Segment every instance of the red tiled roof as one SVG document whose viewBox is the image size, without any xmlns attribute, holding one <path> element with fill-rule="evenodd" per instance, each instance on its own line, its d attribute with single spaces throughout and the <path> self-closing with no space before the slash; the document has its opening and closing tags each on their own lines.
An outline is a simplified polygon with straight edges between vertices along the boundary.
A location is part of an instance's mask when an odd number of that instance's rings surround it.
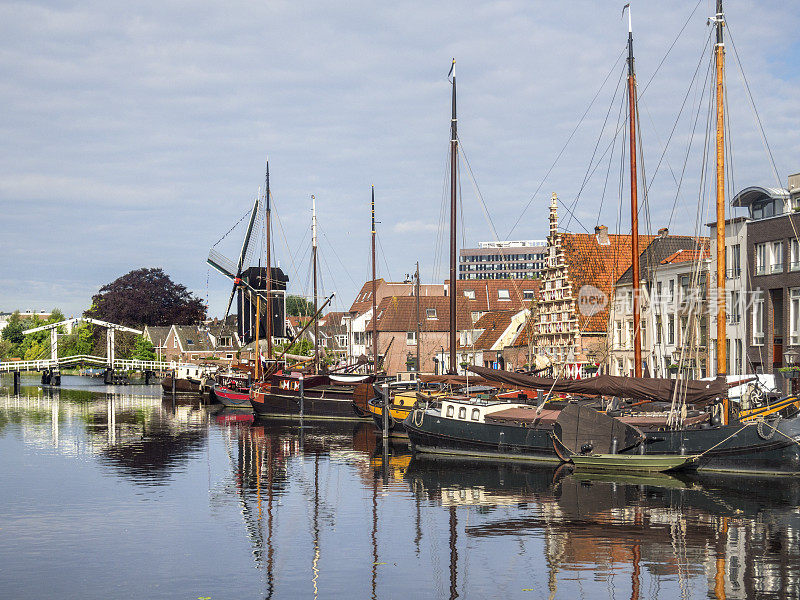
<svg viewBox="0 0 800 600">
<path fill-rule="evenodd" d="M 394 296 L 383 299 L 377 309 L 378 315 L 377 331 L 391 332 L 416 331 L 416 298 L 412 296 Z M 420 330 L 428 332 L 440 332 L 449 331 L 449 297 L 441 296 L 420 296 Z M 458 298 L 456 303 L 457 309 L 456 325 L 459 330 L 473 328 L 468 302 L 462 298 Z M 435 310 L 435 317 L 428 317 L 428 309 Z M 372 325 L 371 321 L 366 324 L 366 330 L 370 332 Z"/>
<path fill-rule="evenodd" d="M 541 286 L 541 279 L 497 279 L 487 280 L 457 280 L 456 287 L 459 296 L 467 298 L 466 293 L 471 291 L 475 298 L 470 300 L 471 310 L 484 312 L 489 311 L 519 310 L 530 305 L 530 301 L 525 301 L 523 292 L 528 291 L 532 292 L 532 297 L 535 298 Z M 508 299 L 500 298 L 500 290 L 508 291 Z M 450 284 L 448 279 L 445 284 Z"/>
<path fill-rule="evenodd" d="M 707 245 L 702 248 L 694 248 L 690 250 L 679 250 L 675 252 L 661 261 L 661 264 L 671 264 L 695 261 L 702 259 L 706 259 L 710 256 Z"/>
<path fill-rule="evenodd" d="M 585 285 L 591 285 L 599 289 L 610 299 L 612 295 L 614 283 L 630 267 L 632 260 L 632 235 L 608 234 L 608 244 L 599 244 L 597 234 L 580 234 L 560 233 L 562 248 L 572 286 L 573 296 L 577 298 L 581 288 Z M 603 333 L 607 332 L 608 312 L 607 308 L 587 318 L 578 313 L 580 329 L 584 332 L 596 332 Z M 643 251 L 656 236 L 639 236 L 639 252 Z"/>
<path fill-rule="evenodd" d="M 485 329 L 475 342 L 474 346 L 476 350 L 488 350 L 493 346 L 510 325 L 513 318 L 519 311 L 511 310 L 507 311 L 489 312 L 483 315 L 473 327 L 475 329 Z"/>
</svg>

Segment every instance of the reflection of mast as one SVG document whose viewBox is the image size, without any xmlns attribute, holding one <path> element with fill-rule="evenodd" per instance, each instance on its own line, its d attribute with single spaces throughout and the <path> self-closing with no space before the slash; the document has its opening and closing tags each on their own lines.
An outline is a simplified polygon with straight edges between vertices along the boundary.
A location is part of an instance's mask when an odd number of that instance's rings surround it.
<svg viewBox="0 0 800 600">
<path fill-rule="evenodd" d="M 314 598 L 318 598 L 318 589 L 317 585 L 319 572 L 317 565 L 320 557 L 319 538 L 319 525 L 318 521 L 319 513 L 319 452 L 315 452 L 315 458 L 314 481 L 314 507 L 313 516 L 314 546 L 314 557 L 312 561 L 312 569 L 313 575 L 312 579 L 314 594 Z"/>
<path fill-rule="evenodd" d="M 632 561 L 631 586 L 631 600 L 638 600 L 640 591 L 640 572 L 641 550 L 641 544 L 633 544 L 632 553 L 633 554 Z M 634 525 L 641 527 L 642 525 L 642 514 L 640 508 L 635 508 Z"/>
<path fill-rule="evenodd" d="M 453 503 L 449 508 L 449 515 L 450 537 L 449 543 L 450 547 L 450 599 L 453 600 L 458 597 L 457 586 L 457 564 L 458 560 L 457 545 L 457 522 L 456 507 Z"/>
<path fill-rule="evenodd" d="M 728 529 L 728 522 L 727 517 L 722 517 L 722 523 L 721 532 L 718 534 L 716 546 L 716 568 L 715 577 L 714 596 L 716 600 L 726 600 L 725 583 L 726 557 L 726 545 Z"/>
<path fill-rule="evenodd" d="M 274 573 L 273 575 L 274 561 L 273 526 L 273 498 L 274 468 L 274 456 L 272 439 L 268 438 L 270 443 L 266 446 L 267 454 L 267 481 L 268 485 L 267 522 L 267 581 L 268 591 L 267 598 L 272 598 L 274 591 Z"/>
<path fill-rule="evenodd" d="M 372 592 L 371 596 L 372 600 L 376 600 L 377 568 L 379 562 L 377 540 L 377 477 L 373 472 L 372 516 L 372 526 L 371 537 L 373 553 L 373 561 L 371 577 L 371 588 Z"/>
</svg>

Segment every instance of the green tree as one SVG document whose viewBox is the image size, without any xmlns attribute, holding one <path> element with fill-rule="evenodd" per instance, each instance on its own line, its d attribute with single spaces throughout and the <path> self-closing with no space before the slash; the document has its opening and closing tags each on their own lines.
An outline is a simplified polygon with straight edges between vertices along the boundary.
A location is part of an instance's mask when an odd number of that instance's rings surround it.
<svg viewBox="0 0 800 600">
<path fill-rule="evenodd" d="M 141 360 L 155 360 L 156 356 L 153 344 L 143 336 L 138 336 L 135 340 L 132 353 L 130 358 Z"/>
<path fill-rule="evenodd" d="M 94 333 L 93 326 L 89 324 L 81 324 L 73 329 L 71 334 L 63 337 L 59 342 L 59 356 L 63 357 L 92 354 L 93 346 L 93 337 Z"/>
<path fill-rule="evenodd" d="M 12 344 L 19 344 L 24 340 L 24 335 L 22 332 L 25 328 L 22 323 L 19 311 L 18 310 L 13 312 L 9 319 L 7 324 L 2 331 L 2 339 L 11 343 Z"/>
<path fill-rule="evenodd" d="M 300 296 L 292 295 L 288 295 L 286 299 L 286 310 L 288 315 L 295 316 L 311 316 L 314 314 L 313 303 Z"/>
</svg>

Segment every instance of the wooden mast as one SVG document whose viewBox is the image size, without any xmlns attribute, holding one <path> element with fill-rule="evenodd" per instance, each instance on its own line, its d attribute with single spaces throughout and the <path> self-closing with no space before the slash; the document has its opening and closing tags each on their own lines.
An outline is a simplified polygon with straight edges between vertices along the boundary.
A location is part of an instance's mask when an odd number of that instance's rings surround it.
<svg viewBox="0 0 800 600">
<path fill-rule="evenodd" d="M 420 286 L 419 263 L 417 260 L 416 264 L 415 281 L 416 311 L 416 361 L 417 381 L 419 381 L 419 372 L 421 371 L 420 352 L 421 339 L 420 338 L 421 333 L 420 330 Z"/>
<path fill-rule="evenodd" d="M 451 69 L 452 101 L 450 156 L 450 247 L 449 292 L 450 296 L 449 309 L 449 344 L 450 348 L 449 355 L 449 373 L 457 374 L 456 361 L 456 341 L 457 335 L 456 306 L 456 243 L 457 207 L 457 185 L 458 181 L 457 164 L 458 143 L 457 138 L 456 87 L 455 59 L 453 59 Z"/>
<path fill-rule="evenodd" d="M 717 309 L 717 376 L 726 376 L 727 351 L 726 344 L 726 310 L 725 277 L 726 256 L 725 247 L 725 179 L 724 164 L 725 160 L 724 137 L 724 56 L 723 28 L 724 22 L 722 0 L 717 0 L 717 8 L 715 17 L 716 33 L 715 59 L 716 63 L 716 200 L 716 217 Z"/>
<path fill-rule="evenodd" d="M 313 281 L 314 322 L 314 338 L 313 359 L 314 373 L 319 373 L 318 341 L 319 336 L 318 323 L 318 317 L 316 314 L 318 310 L 317 270 L 317 228 L 316 211 L 315 196 L 312 195 L 312 259 Z"/>
<path fill-rule="evenodd" d="M 261 298 L 260 294 L 256 294 L 256 318 L 255 341 L 256 358 L 255 367 L 255 379 L 257 382 L 259 378 L 260 364 L 260 346 L 259 342 L 260 322 L 260 302 Z"/>
<path fill-rule="evenodd" d="M 374 184 L 371 189 L 371 248 L 372 270 L 372 288 L 371 292 L 372 304 L 372 320 L 373 354 L 373 374 L 378 375 L 378 346 L 376 292 L 377 285 L 376 282 L 376 235 L 375 212 L 375 207 Z"/>
<path fill-rule="evenodd" d="M 630 9 L 630 5 L 627 5 L 629 20 L 628 53 L 628 94 L 629 116 L 630 170 L 631 230 L 632 272 L 633 296 L 633 334 L 634 356 L 634 377 L 642 377 L 642 354 L 640 314 L 640 281 L 638 219 L 638 198 L 636 128 L 637 109 L 633 47 L 632 24 Z"/>
<path fill-rule="evenodd" d="M 266 168 L 266 180 L 265 185 L 266 191 L 265 195 L 266 203 L 265 230 L 266 242 L 266 263 L 267 285 L 266 337 L 267 345 L 267 359 L 270 359 L 272 355 L 272 321 L 274 316 L 273 295 L 272 297 L 273 283 L 271 265 L 271 216 L 269 170 L 269 165 L 267 159 Z"/>
</svg>

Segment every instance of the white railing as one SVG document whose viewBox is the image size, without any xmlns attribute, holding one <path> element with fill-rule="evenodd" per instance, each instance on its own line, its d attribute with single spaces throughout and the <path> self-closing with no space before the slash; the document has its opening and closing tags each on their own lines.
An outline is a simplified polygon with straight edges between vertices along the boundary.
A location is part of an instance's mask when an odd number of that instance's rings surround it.
<svg viewBox="0 0 800 600">
<path fill-rule="evenodd" d="M 46 359 L 23 361 L 0 361 L 0 372 L 25 371 L 36 371 L 79 364 L 92 364 L 100 366 L 108 366 L 108 358 L 89 355 L 76 355 L 78 356 L 61 357 L 56 360 Z M 147 361 L 135 359 L 115 359 L 112 366 L 116 369 L 125 370 L 143 370 L 160 371 L 177 369 L 183 367 L 196 367 L 196 365 L 175 362 L 155 361 Z"/>
</svg>

